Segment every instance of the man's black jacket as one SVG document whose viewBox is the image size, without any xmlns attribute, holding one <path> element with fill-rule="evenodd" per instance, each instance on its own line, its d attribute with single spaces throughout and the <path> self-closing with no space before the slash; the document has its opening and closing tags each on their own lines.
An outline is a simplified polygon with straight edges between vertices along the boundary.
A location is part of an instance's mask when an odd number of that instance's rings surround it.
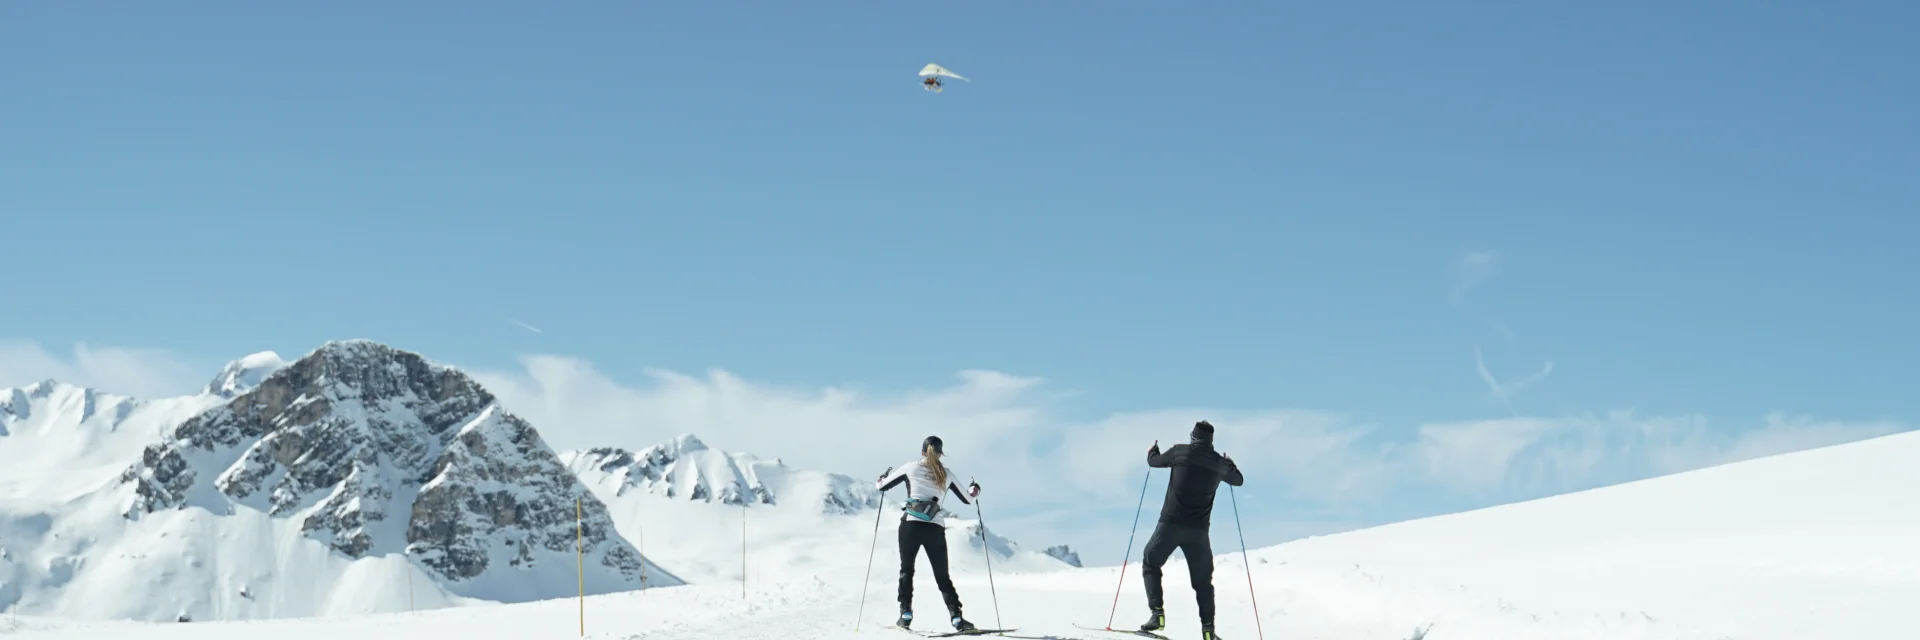
<svg viewBox="0 0 1920 640">
<path fill-rule="evenodd" d="M 1150 467 L 1172 469 L 1160 518 L 1161 522 L 1205 528 L 1210 525 L 1210 515 L 1219 483 L 1223 481 L 1232 486 L 1242 486 L 1244 479 L 1236 464 L 1226 459 L 1208 444 L 1177 444 L 1163 452 L 1149 451 L 1147 460 Z"/>
</svg>

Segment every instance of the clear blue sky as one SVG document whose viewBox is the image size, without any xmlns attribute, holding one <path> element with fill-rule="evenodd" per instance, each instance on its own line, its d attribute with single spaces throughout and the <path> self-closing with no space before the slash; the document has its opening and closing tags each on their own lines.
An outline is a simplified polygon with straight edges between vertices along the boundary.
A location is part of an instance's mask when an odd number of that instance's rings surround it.
<svg viewBox="0 0 1920 640">
<path fill-rule="evenodd" d="M 1747 417 L 1783 410 L 1843 419 L 1920 418 L 1914 362 L 1920 351 L 1920 88 L 1913 2 L 1615 2 L 1556 7 L 1444 2 L 1234 3 L 509 3 L 505 2 L 155 3 L 10 2 L 0 6 L 0 260 L 8 277 L 0 336 L 174 348 L 220 360 L 267 348 L 298 354 L 330 338 L 368 337 L 457 362 L 505 366 L 530 351 L 585 355 L 615 376 L 716 367 L 795 385 L 939 386 L 961 367 L 1002 370 L 1085 391 L 1075 402 L 1086 415 L 1172 406 L 1320 408 L 1393 424 L 1506 416 L 1473 368 L 1476 344 L 1496 376 L 1518 379 L 1552 361 L 1553 374 L 1514 400 L 1520 414 L 1623 410 Z M 1452 264 L 1475 250 L 1499 256 L 1499 272 L 1455 302 Z M 971 78 L 938 95 L 922 92 L 913 73 L 934 61 Z"/>
</svg>

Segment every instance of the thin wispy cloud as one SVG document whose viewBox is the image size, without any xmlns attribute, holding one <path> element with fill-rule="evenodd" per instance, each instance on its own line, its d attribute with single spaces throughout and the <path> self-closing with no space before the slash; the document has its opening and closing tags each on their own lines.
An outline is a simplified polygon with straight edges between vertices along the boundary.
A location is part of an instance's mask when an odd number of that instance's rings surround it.
<svg viewBox="0 0 1920 640">
<path fill-rule="evenodd" d="M 542 334 L 545 332 L 539 328 L 519 320 L 511 318 L 508 318 L 509 322 L 535 334 Z"/>
<path fill-rule="evenodd" d="M 1449 297 L 1454 304 L 1464 304 L 1467 294 L 1495 276 L 1500 268 L 1500 259 L 1496 253 L 1489 251 L 1472 251 L 1463 253 L 1454 259 L 1451 271 L 1452 285 Z"/>
<path fill-rule="evenodd" d="M 217 372 L 218 362 L 194 358 L 168 350 L 94 346 L 86 343 L 76 343 L 67 354 L 54 353 L 36 341 L 0 338 L 0 388 L 19 387 L 50 379 L 88 387 L 111 393 L 141 398 L 167 397 L 192 393 L 203 387 Z"/>
<path fill-rule="evenodd" d="M 1457 256 L 1451 265 L 1452 285 L 1449 298 L 1456 306 L 1464 306 L 1467 294 L 1492 278 L 1500 271 L 1502 265 L 1500 257 L 1492 251 L 1467 251 Z M 1544 380 L 1551 374 L 1554 364 L 1548 359 L 1540 371 L 1516 381 L 1504 382 L 1489 369 L 1480 345 L 1475 344 L 1473 348 L 1475 369 L 1479 378 L 1488 388 L 1490 396 L 1507 409 L 1510 416 L 1519 416 L 1512 399 L 1527 388 Z M 1516 333 L 1497 317 L 1487 316 L 1484 321 L 1510 343 L 1516 339 Z"/>
<path fill-rule="evenodd" d="M 1474 345 L 1474 356 L 1477 374 L 1489 388 L 1490 394 L 1506 407 L 1511 415 L 1519 415 L 1513 404 L 1513 398 L 1529 387 L 1547 378 L 1553 372 L 1553 361 L 1545 361 L 1542 370 L 1516 381 L 1503 383 L 1488 369 L 1479 345 Z"/>
<path fill-rule="evenodd" d="M 1517 334 L 1501 321 L 1493 318 L 1489 323 L 1495 331 L 1499 333 L 1510 342 L 1517 338 Z"/>
</svg>

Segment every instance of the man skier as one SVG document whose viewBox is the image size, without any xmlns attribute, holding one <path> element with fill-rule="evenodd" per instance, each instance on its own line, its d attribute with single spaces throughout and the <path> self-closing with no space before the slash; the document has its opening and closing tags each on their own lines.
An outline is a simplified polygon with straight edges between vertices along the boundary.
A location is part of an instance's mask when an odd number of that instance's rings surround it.
<svg viewBox="0 0 1920 640">
<path fill-rule="evenodd" d="M 1244 478 L 1232 459 L 1214 450 L 1212 443 L 1214 427 L 1204 420 L 1195 424 L 1191 434 L 1191 443 L 1175 445 L 1162 453 L 1156 440 L 1146 459 L 1150 467 L 1172 469 L 1159 521 L 1144 550 L 1143 575 L 1151 617 L 1140 630 L 1150 632 L 1166 627 L 1162 585 L 1162 568 L 1176 547 L 1183 551 L 1196 597 L 1203 631 L 1202 640 L 1219 640 L 1214 631 L 1213 555 L 1210 548 L 1210 516 L 1217 488 L 1222 481 L 1233 486 L 1242 486 Z"/>
</svg>

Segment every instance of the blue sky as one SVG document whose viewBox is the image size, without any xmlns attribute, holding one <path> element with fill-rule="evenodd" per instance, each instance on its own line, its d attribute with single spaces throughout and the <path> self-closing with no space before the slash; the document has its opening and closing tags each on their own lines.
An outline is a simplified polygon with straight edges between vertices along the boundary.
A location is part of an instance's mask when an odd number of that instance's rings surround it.
<svg viewBox="0 0 1920 640">
<path fill-rule="evenodd" d="M 963 394 L 969 407 L 1023 407 L 1005 427 L 1054 465 L 1069 434 L 1134 436 L 1132 418 L 1154 416 L 1138 436 L 1177 442 L 1195 417 L 1239 416 L 1252 425 L 1290 411 L 1325 412 L 1329 433 L 1367 432 L 1342 451 L 1475 450 L 1554 436 L 1610 452 L 1615 469 L 1552 480 L 1516 471 L 1492 486 L 1378 488 L 1367 500 L 1267 489 L 1254 504 L 1276 521 L 1372 522 L 1488 503 L 1649 473 L 1667 427 L 1709 434 L 1689 460 L 1818 443 L 1908 427 L 1920 412 L 1914 388 L 1920 142 L 1911 3 L 1627 3 L 1555 8 L 1456 3 L 1045 3 L 645 3 L 558 5 L 495 2 L 331 3 L 302 7 L 212 1 L 191 6 L 10 2 L 0 12 L 0 266 L 9 276 L 0 336 L 20 341 L 0 373 L 31 381 L 43 370 L 187 392 L 226 360 L 266 348 L 297 356 L 327 339 L 368 337 L 526 384 L 524 404 L 542 403 L 529 356 L 554 354 L 594 383 L 653 390 L 655 368 L 703 378 L 716 367 L 793 397 L 853 386 L 883 415 L 934 419 L 912 392 Z M 574 415 L 554 407 L 542 431 L 566 443 L 617 436 L 641 445 L 684 425 Z M 935 61 L 973 79 L 936 96 L 920 90 L 912 73 Z M 1009 393 L 955 380 L 969 368 L 1045 380 Z M 1223 446 L 1282 459 L 1281 441 L 1230 441 L 1223 420 Z M 1448 450 L 1437 424 L 1473 425 L 1475 436 Z M 908 456 L 924 430 L 909 424 L 889 435 Z M 1039 500 L 1010 509 L 1039 522 L 1060 509 Z M 1475 364 L 1505 387 L 1535 377 L 1503 403 Z M 1428 454 L 1425 474 L 1455 468 Z M 685 423 L 731 429 L 711 414 Z"/>
</svg>

